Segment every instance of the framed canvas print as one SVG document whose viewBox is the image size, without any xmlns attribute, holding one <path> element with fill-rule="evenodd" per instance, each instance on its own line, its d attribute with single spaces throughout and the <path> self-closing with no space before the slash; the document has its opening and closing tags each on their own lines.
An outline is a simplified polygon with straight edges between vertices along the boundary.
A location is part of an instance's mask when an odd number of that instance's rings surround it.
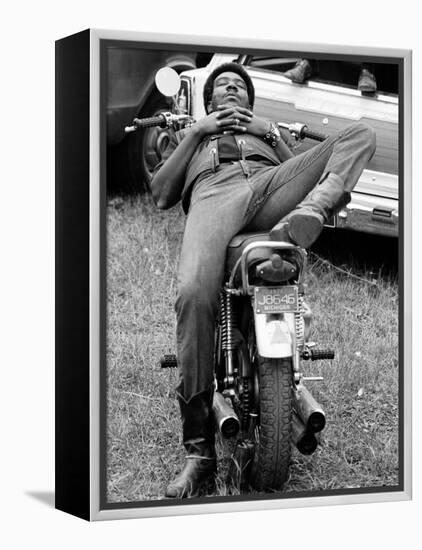
<svg viewBox="0 0 422 550">
<path fill-rule="evenodd" d="M 87 30 L 56 42 L 56 508 L 92 520 L 411 499 L 411 369 L 410 220 L 411 188 L 411 51 L 401 50 L 97 30 Z"/>
</svg>

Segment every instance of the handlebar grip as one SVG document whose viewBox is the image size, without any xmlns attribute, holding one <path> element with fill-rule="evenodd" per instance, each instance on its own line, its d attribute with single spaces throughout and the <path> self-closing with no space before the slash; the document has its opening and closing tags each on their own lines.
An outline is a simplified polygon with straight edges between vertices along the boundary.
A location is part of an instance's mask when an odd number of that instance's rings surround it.
<svg viewBox="0 0 422 550">
<path fill-rule="evenodd" d="M 137 127 L 139 128 L 143 128 L 157 126 L 165 127 L 167 125 L 165 117 L 161 115 L 158 116 L 140 119 L 136 118 L 133 120 L 133 124 Z"/>
<path fill-rule="evenodd" d="M 164 116 L 158 115 L 160 116 L 141 119 L 137 118 L 133 119 L 133 125 L 125 127 L 125 133 L 127 134 L 135 131 L 141 128 L 145 128 L 150 127 L 159 126 L 163 128 L 167 126 L 167 122 Z"/>
<path fill-rule="evenodd" d="M 302 135 L 299 137 L 304 138 L 313 139 L 313 140 L 321 142 L 326 140 L 328 136 L 324 134 L 311 130 L 306 127 L 302 130 Z"/>
</svg>

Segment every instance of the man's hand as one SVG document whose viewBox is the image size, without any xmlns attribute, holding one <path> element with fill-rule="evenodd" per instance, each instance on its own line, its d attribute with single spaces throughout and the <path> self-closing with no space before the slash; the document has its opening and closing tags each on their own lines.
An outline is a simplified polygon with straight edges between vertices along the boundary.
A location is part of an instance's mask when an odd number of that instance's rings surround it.
<svg viewBox="0 0 422 550">
<path fill-rule="evenodd" d="M 224 105 L 218 107 L 218 111 L 231 120 L 231 125 L 227 129 L 235 133 L 248 133 L 259 137 L 263 137 L 269 129 L 269 122 L 259 117 L 255 116 L 253 112 L 245 108 L 238 106 L 232 106 L 228 107 Z"/>
<path fill-rule="evenodd" d="M 219 105 L 217 110 L 208 115 L 196 123 L 197 130 L 202 137 L 206 135 L 222 133 L 249 133 L 261 137 L 268 131 L 269 122 L 254 115 L 253 112 L 245 108 L 239 106 L 223 105 Z"/>
</svg>

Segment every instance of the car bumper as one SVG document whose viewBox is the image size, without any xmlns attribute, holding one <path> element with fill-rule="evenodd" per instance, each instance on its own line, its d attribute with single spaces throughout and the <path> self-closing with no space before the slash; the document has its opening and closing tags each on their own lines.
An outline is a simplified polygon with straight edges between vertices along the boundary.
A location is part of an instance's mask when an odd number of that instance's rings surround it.
<svg viewBox="0 0 422 550">
<path fill-rule="evenodd" d="M 399 229 L 399 207 L 398 200 L 364 195 L 357 193 L 353 193 L 351 202 L 336 215 L 327 225 L 327 226 L 386 236 L 398 237 Z"/>
</svg>

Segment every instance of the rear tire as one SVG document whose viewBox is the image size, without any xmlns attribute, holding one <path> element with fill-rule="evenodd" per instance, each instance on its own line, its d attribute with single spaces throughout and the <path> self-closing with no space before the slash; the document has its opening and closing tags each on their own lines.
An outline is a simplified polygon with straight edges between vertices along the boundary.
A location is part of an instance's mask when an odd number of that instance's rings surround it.
<svg viewBox="0 0 422 550">
<path fill-rule="evenodd" d="M 274 359 L 264 358 L 257 356 L 256 363 L 259 373 L 259 421 L 256 430 L 256 441 L 254 462 L 252 467 L 250 483 L 257 491 L 272 490 L 281 490 L 288 477 L 291 455 L 291 430 L 292 396 L 293 389 L 292 382 L 292 358 Z"/>
</svg>

